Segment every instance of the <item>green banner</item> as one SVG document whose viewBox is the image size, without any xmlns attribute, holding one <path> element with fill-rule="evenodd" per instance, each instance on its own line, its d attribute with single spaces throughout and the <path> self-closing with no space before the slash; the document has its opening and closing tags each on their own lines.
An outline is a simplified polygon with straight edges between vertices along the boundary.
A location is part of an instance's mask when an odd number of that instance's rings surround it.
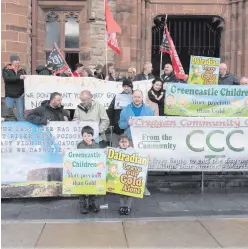
<svg viewBox="0 0 248 249">
<path fill-rule="evenodd" d="M 166 115 L 181 116 L 193 116 L 226 117 L 248 117 L 248 86 L 224 86 L 214 85 L 210 86 L 204 85 L 175 84 L 168 84 L 166 90 L 165 113 Z"/>
<path fill-rule="evenodd" d="M 133 149 L 122 150 L 114 148 L 108 148 L 107 159 L 107 176 L 106 174 L 107 191 L 113 193 L 129 196 L 140 198 L 143 198 L 144 189 L 145 189 L 146 178 L 148 167 L 149 160 L 147 154 L 142 153 L 138 152 Z"/>
<path fill-rule="evenodd" d="M 220 58 L 216 58 L 199 56 L 191 56 L 189 72 L 188 83 L 191 84 L 204 84 L 209 85 L 218 84 L 219 74 L 219 70 Z"/>
<path fill-rule="evenodd" d="M 64 157 L 63 172 L 63 194 L 98 195 L 106 195 L 106 156 L 103 149 L 85 149 L 81 150 L 68 151 Z"/>
</svg>

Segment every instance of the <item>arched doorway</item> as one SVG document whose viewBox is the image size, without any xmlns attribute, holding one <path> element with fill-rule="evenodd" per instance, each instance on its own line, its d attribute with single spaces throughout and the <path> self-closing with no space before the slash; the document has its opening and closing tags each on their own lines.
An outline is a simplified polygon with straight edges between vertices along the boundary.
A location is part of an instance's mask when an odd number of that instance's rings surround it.
<svg viewBox="0 0 248 249">
<path fill-rule="evenodd" d="M 222 31 L 224 27 L 224 22 L 222 18 L 214 16 L 186 16 L 172 15 L 167 17 L 167 25 L 183 67 L 186 74 L 189 71 L 190 57 L 192 55 L 212 57 L 220 57 L 221 37 Z M 164 28 L 165 20 L 165 15 L 163 16 L 157 16 L 154 20 L 154 25 L 152 29 L 152 61 L 155 75 L 159 77 L 160 67 L 160 45 L 162 40 Z M 170 58 L 168 54 L 163 53 L 163 60 L 162 67 L 165 63 L 170 62 Z"/>
</svg>

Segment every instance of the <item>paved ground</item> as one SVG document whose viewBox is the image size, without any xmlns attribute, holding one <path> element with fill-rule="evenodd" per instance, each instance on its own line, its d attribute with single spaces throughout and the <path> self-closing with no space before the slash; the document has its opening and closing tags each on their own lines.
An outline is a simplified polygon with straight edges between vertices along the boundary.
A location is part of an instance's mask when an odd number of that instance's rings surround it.
<svg viewBox="0 0 248 249">
<path fill-rule="evenodd" d="M 143 221 L 104 222 L 56 223 L 32 223 L 20 222 L 15 224 L 2 222 L 2 248 L 83 248 L 176 248 L 231 248 L 248 248 L 248 219 L 193 219 L 191 220 Z"/>
<path fill-rule="evenodd" d="M 60 220 L 81 219 L 86 220 L 99 219 L 103 220 L 108 219 L 148 218 L 155 217 L 182 217 L 217 216 L 231 216 L 236 215 L 241 216 L 248 215 L 248 188 L 237 188 L 218 190 L 214 189 L 208 190 L 202 195 L 200 190 L 194 189 L 155 189 L 151 189 L 152 195 L 143 199 L 135 199 L 133 203 L 132 214 L 127 217 L 119 216 L 118 212 L 119 204 L 119 197 L 116 195 L 109 195 L 98 199 L 99 204 L 108 204 L 108 209 L 101 210 L 98 214 L 94 215 L 90 214 L 85 216 L 80 214 L 78 208 L 78 203 L 77 199 L 49 199 L 45 198 L 35 199 L 7 200 L 2 200 L 2 220 Z"/>
</svg>

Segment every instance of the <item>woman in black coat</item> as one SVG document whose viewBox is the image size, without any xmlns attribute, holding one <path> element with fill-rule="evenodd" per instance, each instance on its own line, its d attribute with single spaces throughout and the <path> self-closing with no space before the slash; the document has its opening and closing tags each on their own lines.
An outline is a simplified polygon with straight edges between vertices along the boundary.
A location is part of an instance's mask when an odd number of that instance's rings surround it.
<svg viewBox="0 0 248 249">
<path fill-rule="evenodd" d="M 148 92 L 148 97 L 150 100 L 151 101 L 158 104 L 159 112 L 159 116 L 165 116 L 164 111 L 164 106 L 165 94 L 165 90 L 163 88 L 163 81 L 159 78 L 152 80 L 152 87 Z"/>
</svg>

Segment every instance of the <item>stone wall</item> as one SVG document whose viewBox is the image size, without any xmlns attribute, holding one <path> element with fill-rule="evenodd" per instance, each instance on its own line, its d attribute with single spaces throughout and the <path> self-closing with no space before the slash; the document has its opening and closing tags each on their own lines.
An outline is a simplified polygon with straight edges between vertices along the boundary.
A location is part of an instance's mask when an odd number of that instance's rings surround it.
<svg viewBox="0 0 248 249">
<path fill-rule="evenodd" d="M 95 66 L 96 64 L 100 64 L 104 65 L 106 62 L 114 62 L 115 60 L 115 56 L 113 51 L 112 50 L 106 47 L 105 35 L 105 22 L 104 5 L 104 1 L 102 0 L 92 0 L 91 11 L 91 16 L 96 19 L 95 20 L 95 21 L 90 23 L 90 41 L 91 59 L 90 64 L 91 66 Z M 116 0 L 112 0 L 110 1 L 109 2 L 109 6 L 114 17 L 116 13 Z M 106 52 L 106 48 L 107 48 L 107 54 Z"/>
<path fill-rule="evenodd" d="M 23 66 L 29 74 L 30 72 L 30 44 L 31 40 L 30 35 L 30 25 L 31 19 L 30 4 L 30 0 L 1 0 L 2 15 L 1 32 L 2 37 L 1 42 L 1 68 L 2 68 L 9 63 L 9 58 L 11 54 L 16 54 L 20 56 L 22 68 Z M 4 95 L 4 86 L 3 81 L 1 85 L 1 91 L 3 97 Z"/>
<path fill-rule="evenodd" d="M 37 29 L 36 33 L 37 45 L 36 54 L 37 58 L 36 62 L 36 66 L 43 65 L 45 65 L 46 61 L 46 55 L 44 51 L 45 47 L 46 38 L 45 33 L 45 27 L 46 29 L 45 23 L 46 25 L 45 20 L 46 19 L 45 12 L 40 8 L 42 7 L 38 6 L 37 21 Z"/>
</svg>

